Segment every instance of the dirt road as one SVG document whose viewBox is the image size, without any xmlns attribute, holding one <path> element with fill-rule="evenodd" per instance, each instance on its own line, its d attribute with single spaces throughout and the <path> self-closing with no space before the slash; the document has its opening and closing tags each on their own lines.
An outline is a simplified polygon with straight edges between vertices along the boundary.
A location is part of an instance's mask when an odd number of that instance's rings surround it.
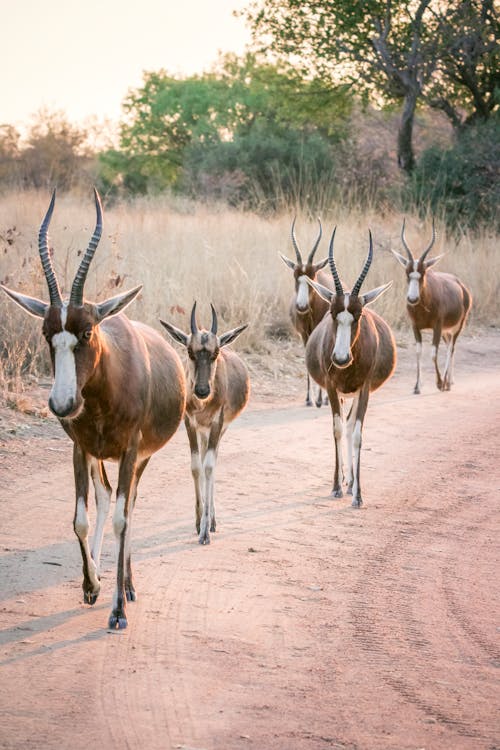
<svg viewBox="0 0 500 750">
<path fill-rule="evenodd" d="M 500 748 L 499 648 L 499 467 L 500 334 L 493 331 L 464 338 L 457 354 L 455 387 L 449 394 L 435 391 L 427 347 L 423 395 L 412 396 L 414 376 L 413 350 L 401 350 L 397 373 L 369 403 L 362 456 L 363 510 L 351 509 L 350 498 L 330 500 L 333 453 L 330 411 L 302 407 L 303 382 L 295 382 L 290 394 L 282 383 L 256 382 L 249 407 L 223 439 L 216 482 L 218 529 L 209 547 L 199 547 L 194 529 L 194 499 L 184 429 L 152 461 L 144 476 L 134 519 L 133 554 L 138 601 L 128 605 L 129 629 L 111 634 L 106 628 L 114 582 L 114 543 L 110 518 L 106 529 L 101 597 L 93 608 L 81 604 L 80 551 L 72 530 L 73 490 L 70 443 L 56 423 L 5 415 L 3 424 L 18 420 L 0 449 L 1 475 L 0 748 L 24 749 L 237 750 L 492 750 Z"/>
</svg>

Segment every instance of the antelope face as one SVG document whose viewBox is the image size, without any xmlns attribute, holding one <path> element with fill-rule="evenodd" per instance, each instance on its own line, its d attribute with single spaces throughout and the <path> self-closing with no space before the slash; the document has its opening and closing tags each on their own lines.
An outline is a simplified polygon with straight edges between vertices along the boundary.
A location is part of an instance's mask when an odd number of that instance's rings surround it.
<svg viewBox="0 0 500 750">
<path fill-rule="evenodd" d="M 189 360 L 190 374 L 190 378 L 195 396 L 201 400 L 206 400 L 212 393 L 218 358 L 220 350 L 218 338 L 215 334 L 202 330 L 190 335 L 187 342 L 187 349 Z"/>
<path fill-rule="evenodd" d="M 191 333 L 187 334 L 170 323 L 160 319 L 160 322 L 174 340 L 186 347 L 189 359 L 188 372 L 188 387 L 199 400 L 207 400 L 213 393 L 218 358 L 221 349 L 233 341 L 247 328 L 247 324 L 239 326 L 219 336 L 217 334 L 218 325 L 216 311 L 211 303 L 212 317 L 211 330 L 199 329 L 196 319 L 196 300 L 191 311 Z"/>
<path fill-rule="evenodd" d="M 307 281 L 307 279 L 315 280 L 317 274 L 317 270 L 315 266 L 311 264 L 303 264 L 299 265 L 295 265 L 294 272 L 296 299 L 295 305 L 298 313 L 305 313 L 310 309 L 312 302 L 312 298 L 314 291 Z"/>
<path fill-rule="evenodd" d="M 359 335 L 360 323 L 363 305 L 359 297 L 348 293 L 344 293 L 333 297 L 330 310 L 333 322 L 333 328 L 335 339 L 335 344 L 331 356 L 332 363 L 339 369 L 343 369 L 349 366 L 352 362 L 352 348 Z"/>
<path fill-rule="evenodd" d="M 99 338 L 95 333 L 96 321 L 87 306 L 76 308 L 64 303 L 60 308 L 50 307 L 44 319 L 43 334 L 49 344 L 54 378 L 48 402 L 51 410 L 58 418 L 74 419 L 82 411 L 84 400 L 81 392 L 95 370 L 99 357 Z"/>
<path fill-rule="evenodd" d="M 407 297 L 407 303 L 411 305 L 415 305 L 419 302 L 420 296 L 420 291 L 424 281 L 425 273 L 425 265 L 418 260 L 414 260 L 413 262 L 408 261 L 406 265 L 406 270 L 408 282 Z"/>
</svg>

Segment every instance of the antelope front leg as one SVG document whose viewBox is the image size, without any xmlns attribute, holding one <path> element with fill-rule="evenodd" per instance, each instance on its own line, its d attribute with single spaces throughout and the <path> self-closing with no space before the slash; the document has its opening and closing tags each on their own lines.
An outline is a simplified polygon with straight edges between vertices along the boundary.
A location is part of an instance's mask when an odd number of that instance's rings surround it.
<svg viewBox="0 0 500 750">
<path fill-rule="evenodd" d="M 331 495 L 336 498 L 343 498 L 342 485 L 343 462 L 342 455 L 343 412 L 336 389 L 329 389 L 328 394 L 332 413 L 333 423 L 333 433 L 335 448 L 335 463 L 333 487 Z"/>
<path fill-rule="evenodd" d="M 438 361 L 438 353 L 439 345 L 441 337 L 441 327 L 440 325 L 433 329 L 432 348 L 432 359 L 434 363 L 436 374 L 436 385 L 439 390 L 443 390 L 443 381 L 439 370 Z"/>
<path fill-rule="evenodd" d="M 196 530 L 199 535 L 200 527 L 204 493 L 203 489 L 202 462 L 200 452 L 200 443 L 196 429 L 187 415 L 184 419 L 190 447 L 191 459 L 191 469 L 195 490 L 195 512 Z"/>
<path fill-rule="evenodd" d="M 116 505 L 113 517 L 113 525 L 115 536 L 117 552 L 117 568 L 116 587 L 113 597 L 113 604 L 108 623 L 111 629 L 123 629 L 127 627 L 127 622 L 125 602 L 126 598 L 125 591 L 125 575 L 127 528 L 129 524 L 132 509 L 137 453 L 137 438 L 134 438 L 133 442 L 121 458 L 120 463 L 118 481 Z"/>
<path fill-rule="evenodd" d="M 421 366 L 422 344 L 422 339 L 421 332 L 418 328 L 413 328 L 413 331 L 415 339 L 416 356 L 417 366 L 417 378 L 416 383 L 414 389 L 414 394 L 420 394 L 421 382 Z"/>
<path fill-rule="evenodd" d="M 76 496 L 76 504 L 73 524 L 80 546 L 83 565 L 83 587 L 84 603 L 94 604 L 97 599 L 100 589 L 100 583 L 96 565 L 91 555 L 88 538 L 89 534 L 88 503 L 89 473 L 89 462 L 87 454 L 75 443 L 73 449 L 73 459 Z"/>
<path fill-rule="evenodd" d="M 353 494 L 354 473 L 353 458 L 353 435 L 357 414 L 357 409 L 359 397 L 359 393 L 353 399 L 347 420 L 346 429 L 347 459 L 347 474 L 345 478 L 348 486 L 347 492 L 348 496 Z"/>
<path fill-rule="evenodd" d="M 201 520 L 199 540 L 200 544 L 210 544 L 210 537 L 209 528 L 213 533 L 216 529 L 214 489 L 214 478 L 218 447 L 223 427 L 223 409 L 221 409 L 220 415 L 218 420 L 212 424 L 210 431 L 207 448 L 206 452 L 203 459 L 203 469 L 205 480 L 205 490 L 203 510 Z"/>
<path fill-rule="evenodd" d="M 353 468 L 353 480 L 352 493 L 353 497 L 352 504 L 353 507 L 361 507 L 363 502 L 361 494 L 360 477 L 360 463 L 362 440 L 362 429 L 368 403 L 369 395 L 369 389 L 366 387 L 360 392 L 355 411 L 355 419 L 352 431 L 352 448 L 353 458 L 352 462 Z"/>
<path fill-rule="evenodd" d="M 133 578 L 131 562 L 131 541 L 132 519 L 134 509 L 137 496 L 137 490 L 139 481 L 145 468 L 151 458 L 147 457 L 138 467 L 135 473 L 133 487 L 131 491 L 131 499 L 125 538 L 125 572 L 124 585 L 126 601 L 136 601 L 137 597 L 133 582 Z"/>
<path fill-rule="evenodd" d="M 96 567 L 96 572 L 100 580 L 100 561 L 105 521 L 108 515 L 110 505 L 111 489 L 102 460 L 101 462 L 93 457 L 90 461 L 91 476 L 94 484 L 96 507 L 96 524 L 91 547 L 91 555 Z"/>
<path fill-rule="evenodd" d="M 305 402 L 306 406 L 312 406 L 312 401 L 310 395 L 310 377 L 308 372 L 307 374 L 307 385 L 306 398 Z"/>
</svg>

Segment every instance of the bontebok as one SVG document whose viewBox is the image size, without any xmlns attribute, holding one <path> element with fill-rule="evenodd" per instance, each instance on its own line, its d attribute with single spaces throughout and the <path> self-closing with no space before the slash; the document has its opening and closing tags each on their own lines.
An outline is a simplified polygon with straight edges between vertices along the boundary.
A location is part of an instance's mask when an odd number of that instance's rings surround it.
<svg viewBox="0 0 500 750">
<path fill-rule="evenodd" d="M 130 321 L 121 312 L 139 293 L 141 286 L 96 304 L 83 300 L 83 292 L 87 273 L 102 232 L 102 212 L 99 196 L 95 190 L 97 218 L 95 230 L 75 276 L 68 301 L 63 300 L 48 248 L 48 229 L 55 202 L 55 190 L 39 233 L 39 252 L 49 291 L 50 303 L 3 288 L 10 297 L 31 314 L 43 319 L 43 333 L 50 348 L 54 379 L 49 399 L 50 408 L 74 443 L 73 456 L 76 496 L 74 528 L 80 544 L 83 562 L 83 590 L 85 603 L 94 604 L 100 591 L 100 559 L 104 525 L 110 505 L 111 488 L 102 462 L 109 459 L 119 462 L 117 494 L 113 523 L 117 550 L 116 586 L 109 622 L 110 628 L 124 628 L 127 624 L 125 600 L 135 600 L 136 596 L 132 578 L 130 543 L 131 518 L 139 480 L 152 454 L 164 445 L 177 429 L 185 409 L 185 380 L 181 362 L 173 348 L 154 330 L 142 324 Z M 95 533 L 90 547 L 88 509 L 89 470 L 94 484 L 97 512 Z"/>
<path fill-rule="evenodd" d="M 416 343 L 417 375 L 414 394 L 420 393 L 421 377 L 422 329 L 432 329 L 432 358 L 435 366 L 437 387 L 441 390 L 449 390 L 453 381 L 453 368 L 456 341 L 467 319 L 472 303 L 472 295 L 462 281 L 452 274 L 431 270 L 431 267 L 441 259 L 442 255 L 426 259 L 435 242 L 435 229 L 433 220 L 431 241 L 420 257 L 415 259 L 405 239 L 405 221 L 402 226 L 401 239 L 408 258 L 392 250 L 393 254 L 406 271 L 408 282 L 407 299 L 407 309 Z M 442 377 L 438 363 L 438 352 L 441 336 L 447 345 L 446 361 Z"/>
<path fill-rule="evenodd" d="M 331 279 L 321 270 L 328 264 L 328 258 L 318 262 L 314 263 L 314 257 L 322 236 L 322 226 L 318 218 L 319 231 L 315 242 L 305 262 L 302 258 L 295 234 L 295 218 L 292 223 L 291 234 L 292 243 L 295 251 L 296 262 L 281 254 L 281 258 L 293 273 L 295 287 L 290 306 L 290 316 L 292 324 L 306 346 L 309 337 L 316 326 L 324 316 L 328 309 L 328 303 L 307 283 L 307 279 L 317 281 L 327 288 L 331 288 Z M 306 405 L 311 406 L 312 402 L 310 394 L 310 378 L 307 372 Z M 321 407 L 323 401 L 320 387 L 315 400 L 316 406 Z"/>
<path fill-rule="evenodd" d="M 246 329 L 248 325 L 241 325 L 221 335 L 217 334 L 218 324 L 216 312 L 212 305 L 212 322 L 210 331 L 198 328 L 195 301 L 191 315 L 191 333 L 187 334 L 166 321 L 160 321 L 173 339 L 185 346 L 188 354 L 187 371 L 187 387 L 188 391 L 185 420 L 191 454 L 191 469 L 195 487 L 196 505 L 196 525 L 200 544 L 210 544 L 210 531 L 216 531 L 214 488 L 214 475 L 220 441 L 228 426 L 243 409 L 249 397 L 250 385 L 246 366 L 237 354 L 226 347 Z"/>
<path fill-rule="evenodd" d="M 392 375 L 396 360 L 396 350 L 394 338 L 388 325 L 381 317 L 366 307 L 389 288 L 392 282 L 362 294 L 360 290 L 372 262 L 373 248 L 371 233 L 368 255 L 363 269 L 351 291 L 344 290 L 336 268 L 333 250 L 335 229 L 331 238 L 329 249 L 329 262 L 335 288 L 334 292 L 312 280 L 307 281 L 329 304 L 329 312 L 312 332 L 306 347 L 306 364 L 311 375 L 318 384 L 327 390 L 332 411 L 335 448 L 335 466 L 332 496 L 342 497 L 343 454 L 342 447 L 342 437 L 344 429 L 344 399 L 353 398 L 346 424 L 348 462 L 345 478 L 348 493 L 353 495 L 352 505 L 359 507 L 362 503 L 360 480 L 360 456 L 363 425 L 370 393 L 378 388 Z"/>
</svg>

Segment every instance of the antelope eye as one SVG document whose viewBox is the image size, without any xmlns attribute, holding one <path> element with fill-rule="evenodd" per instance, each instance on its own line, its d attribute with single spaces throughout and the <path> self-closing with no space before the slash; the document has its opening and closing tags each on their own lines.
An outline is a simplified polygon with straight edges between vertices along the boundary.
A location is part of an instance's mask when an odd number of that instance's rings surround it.
<svg viewBox="0 0 500 750">
<path fill-rule="evenodd" d="M 92 329 L 86 329 L 82 334 L 81 338 L 84 340 L 90 340 L 92 333 Z"/>
</svg>

